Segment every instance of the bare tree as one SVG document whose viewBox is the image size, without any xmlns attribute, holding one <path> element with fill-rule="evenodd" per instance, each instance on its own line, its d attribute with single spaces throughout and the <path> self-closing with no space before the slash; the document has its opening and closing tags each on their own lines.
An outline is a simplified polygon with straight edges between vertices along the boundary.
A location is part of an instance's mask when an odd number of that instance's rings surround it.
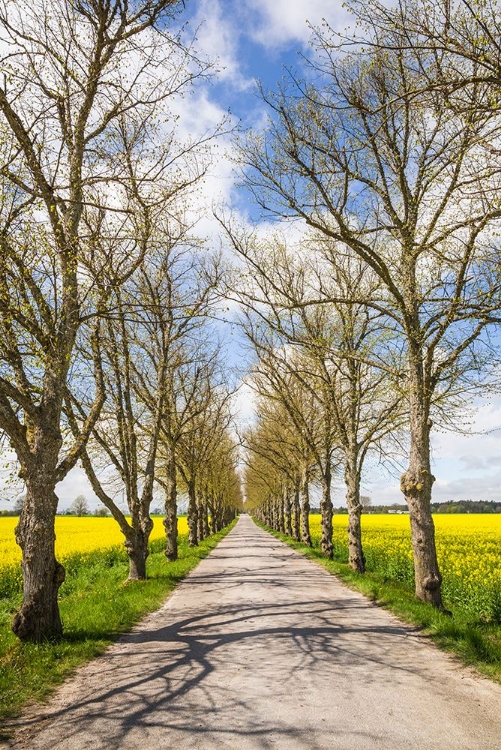
<svg viewBox="0 0 501 750">
<path fill-rule="evenodd" d="M 138 399 L 150 409 L 155 388 L 148 374 L 148 367 L 157 368 L 161 362 L 164 371 L 162 380 L 163 396 L 161 418 L 159 424 L 159 466 L 154 478 L 165 492 L 166 558 L 171 561 L 177 559 L 177 499 L 179 442 L 192 429 L 191 424 L 197 413 L 199 395 L 204 386 L 204 379 L 210 377 L 205 341 L 212 338 L 207 324 L 219 295 L 218 288 L 222 271 L 220 259 L 216 256 L 203 259 L 190 244 L 182 243 L 157 260 L 156 272 L 145 280 L 145 292 L 148 296 L 151 319 L 141 340 L 141 347 L 148 366 L 141 373 L 136 366 L 136 390 Z"/>
<path fill-rule="evenodd" d="M 102 167 L 114 163 L 107 150 L 115 125 L 124 114 L 151 108 L 196 75 L 192 52 L 169 37 L 168 24 L 182 6 L 175 0 L 87 3 L 3 0 L 0 5 L 3 79 L 0 91 L 2 144 L 0 153 L 1 203 L 0 321 L 1 327 L 0 427 L 9 437 L 18 458 L 28 494 L 15 535 L 23 551 L 24 601 L 12 627 L 21 640 L 37 641 L 60 635 L 62 629 L 56 596 L 66 573 L 54 554 L 54 519 L 57 506 L 55 487 L 77 461 L 99 415 L 104 399 L 101 379 L 97 377 L 93 404 L 74 444 L 63 445 L 61 418 L 64 396 L 85 300 L 89 307 L 95 294 L 80 267 L 84 252 L 92 253 L 92 242 L 83 226 L 84 212 L 93 206 L 100 215 L 116 210 L 109 187 L 117 176 Z M 98 354 L 100 330 L 96 322 L 89 347 Z M 94 308 L 100 308 L 106 300 L 96 298 Z M 189 58 L 190 70 L 182 63 Z"/>
<path fill-rule="evenodd" d="M 360 257 L 380 280 L 384 292 L 369 304 L 391 320 L 404 341 L 406 360 L 406 394 L 410 426 L 410 452 L 408 469 L 401 478 L 401 487 L 410 510 L 417 596 L 441 608 L 441 576 L 438 566 L 430 505 L 433 480 L 430 462 L 430 431 L 440 398 L 471 388 L 482 357 L 482 334 L 499 306 L 500 283 L 496 249 L 490 235 L 500 214 L 498 203 L 489 201 L 499 182 L 498 158 L 483 158 L 481 144 L 493 138 L 500 122 L 484 114 L 473 113 L 466 119 L 443 107 L 441 99 L 428 91 L 417 97 L 421 73 L 402 50 L 380 53 L 357 50 L 345 57 L 336 37 L 325 27 L 315 33 L 314 44 L 319 57 L 313 64 L 316 85 L 309 85 L 291 77 L 291 89 L 263 95 L 274 118 L 266 134 L 250 137 L 241 149 L 247 184 L 262 207 L 276 216 L 297 216 L 333 242 L 326 256 L 335 269 L 340 248 L 344 246 Z"/>
<path fill-rule="evenodd" d="M 87 500 L 84 495 L 80 494 L 74 499 L 70 507 L 71 513 L 76 516 L 81 516 L 89 514 L 89 509 Z"/>
<path fill-rule="evenodd" d="M 229 409 L 231 393 L 227 383 L 228 375 L 224 370 L 219 345 L 210 350 L 206 345 L 200 346 L 198 359 L 194 361 L 194 368 L 188 381 L 189 405 L 185 412 L 190 417 L 186 427 L 177 444 L 178 469 L 188 496 L 189 546 L 197 546 L 200 539 L 200 529 L 204 534 L 205 523 L 199 524 L 200 515 L 207 517 L 207 508 L 203 497 L 204 469 L 218 453 L 221 443 L 225 437 L 232 418 Z"/>
<path fill-rule="evenodd" d="M 299 490 L 302 458 L 301 441 L 286 409 L 280 403 L 262 397 L 257 404 L 258 422 L 256 426 L 247 430 L 244 434 L 244 443 L 247 453 L 246 465 L 251 469 L 246 475 L 246 492 L 250 498 L 254 491 L 252 481 L 259 476 L 256 466 L 256 461 L 266 469 L 267 485 L 269 489 L 274 488 L 278 497 L 272 499 L 280 502 L 285 518 L 284 531 L 298 542 L 301 538 L 301 510 L 299 498 Z M 259 492 L 252 504 L 258 508 L 266 498 L 259 496 Z M 274 477 L 270 482 L 269 476 Z"/>
<path fill-rule="evenodd" d="M 360 573 L 365 570 L 360 521 L 360 485 L 364 463 L 369 450 L 383 455 L 382 439 L 397 433 L 403 422 L 403 397 L 398 385 L 402 366 L 400 350 L 391 329 L 391 320 L 371 308 L 370 301 L 377 299 L 381 284 L 364 262 L 340 249 L 332 253 L 329 241 L 321 237 L 306 237 L 301 240 L 302 249 L 290 248 L 276 237 L 267 242 L 246 241 L 231 230 L 232 244 L 245 263 L 253 282 L 237 287 L 237 298 L 255 314 L 260 326 L 276 331 L 279 337 L 302 356 L 296 361 L 301 363 L 299 370 L 293 359 L 282 362 L 312 396 L 335 430 L 335 441 L 343 458 L 349 521 L 349 564 Z M 325 263 L 325 251 L 334 262 Z M 325 526 L 330 523 L 325 512 Z"/>
<path fill-rule="evenodd" d="M 303 353 L 291 349 L 270 330 L 255 322 L 248 314 L 243 329 L 254 347 L 259 358 L 250 383 L 260 396 L 276 402 L 286 411 L 294 428 L 301 454 L 299 486 L 301 501 L 301 536 L 304 543 L 311 546 L 309 527 L 309 485 L 313 478 L 318 479 L 322 492 L 321 508 L 322 516 L 322 551 L 329 559 L 333 554 L 332 531 L 332 509 L 331 490 L 333 457 L 337 448 L 336 425 L 333 419 L 330 400 L 326 398 L 320 382 Z"/>
</svg>

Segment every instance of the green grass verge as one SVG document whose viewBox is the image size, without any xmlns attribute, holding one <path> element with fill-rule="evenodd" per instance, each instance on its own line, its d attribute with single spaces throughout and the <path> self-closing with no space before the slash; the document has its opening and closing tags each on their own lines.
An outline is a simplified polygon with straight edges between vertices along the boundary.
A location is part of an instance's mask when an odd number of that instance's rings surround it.
<svg viewBox="0 0 501 750">
<path fill-rule="evenodd" d="M 29 702 L 45 700 L 57 686 L 80 665 L 98 655 L 120 634 L 127 631 L 147 613 L 156 610 L 178 583 L 211 551 L 233 526 L 234 522 L 220 532 L 208 538 L 194 548 L 189 548 L 187 536 L 179 536 L 179 560 L 168 564 L 163 553 L 164 540 L 153 541 L 148 562 L 148 580 L 124 585 L 128 570 L 127 557 L 122 547 L 74 557 L 64 560 L 68 576 L 60 591 L 60 609 L 64 627 L 64 637 L 56 643 L 21 644 L 12 633 L 10 628 L 13 612 L 20 606 L 20 593 L 0 600 L 0 720 L 18 715 L 21 708 Z M 0 741 L 8 737 L 0 728 Z"/>
<path fill-rule="evenodd" d="M 382 607 L 390 611 L 404 621 L 420 628 L 421 632 L 429 637 L 441 648 L 459 657 L 465 665 L 471 666 L 494 681 L 501 683 L 501 625 L 472 618 L 471 614 L 464 612 L 457 606 L 451 606 L 453 617 L 446 616 L 431 606 L 416 599 L 410 587 L 404 583 L 385 580 L 375 572 L 357 573 L 350 568 L 348 564 L 336 559 L 332 561 L 326 559 L 317 546 L 310 548 L 303 544 L 294 541 L 286 535 L 273 530 L 254 519 L 258 525 L 308 558 L 320 564 L 337 577 L 350 588 L 360 592 Z"/>
</svg>

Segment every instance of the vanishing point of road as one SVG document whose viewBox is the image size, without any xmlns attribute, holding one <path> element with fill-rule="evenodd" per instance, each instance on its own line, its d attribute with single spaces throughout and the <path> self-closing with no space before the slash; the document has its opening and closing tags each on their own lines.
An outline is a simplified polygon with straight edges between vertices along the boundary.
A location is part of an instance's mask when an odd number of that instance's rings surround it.
<svg viewBox="0 0 501 750">
<path fill-rule="evenodd" d="M 468 671 L 413 630 L 360 595 L 349 590 L 317 564 L 307 560 L 256 526 L 248 515 L 242 515 L 234 529 L 177 589 L 162 607 L 67 682 L 32 724 L 21 729 L 11 747 L 35 750 L 351 750 L 499 750 L 501 746 L 501 687 Z"/>
</svg>

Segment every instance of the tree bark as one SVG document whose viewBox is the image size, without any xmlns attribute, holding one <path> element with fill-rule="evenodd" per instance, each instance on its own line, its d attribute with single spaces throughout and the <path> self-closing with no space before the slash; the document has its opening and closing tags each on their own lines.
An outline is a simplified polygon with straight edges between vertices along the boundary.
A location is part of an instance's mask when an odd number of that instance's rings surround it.
<svg viewBox="0 0 501 750">
<path fill-rule="evenodd" d="M 310 510 L 309 497 L 309 483 L 307 467 L 304 467 L 302 473 L 300 486 L 301 508 L 301 542 L 310 547 L 312 546 L 309 524 L 309 514 Z"/>
<path fill-rule="evenodd" d="M 188 506 L 188 515 L 189 537 L 189 547 L 198 546 L 198 511 L 196 499 L 195 485 L 193 481 L 188 481 L 188 495 L 189 499 Z"/>
<path fill-rule="evenodd" d="M 363 550 L 361 527 L 361 520 L 362 506 L 360 502 L 360 473 L 357 466 L 357 458 L 353 452 L 349 452 L 346 458 L 344 478 L 346 487 L 346 501 L 349 515 L 348 532 L 349 564 L 352 569 L 360 573 L 365 573 L 365 556 Z"/>
<path fill-rule="evenodd" d="M 321 545 L 322 553 L 329 559 L 333 559 L 333 531 L 332 527 L 333 513 L 333 508 L 331 498 L 331 473 L 329 460 L 327 460 L 325 469 L 322 478 L 321 518 L 322 532 Z"/>
<path fill-rule="evenodd" d="M 284 501 L 285 523 L 285 533 L 290 537 L 292 537 L 292 510 L 291 493 L 291 489 L 289 485 L 284 485 Z"/>
<path fill-rule="evenodd" d="M 297 484 L 294 488 L 293 505 L 294 503 L 294 522 L 293 537 L 295 541 L 300 541 L 301 537 L 301 514 L 299 492 L 299 487 Z"/>
<path fill-rule="evenodd" d="M 277 499 L 278 531 L 283 534 L 285 534 L 285 528 L 286 530 L 284 513 L 285 509 L 284 507 L 285 499 L 285 492 L 281 497 Z"/>
<path fill-rule="evenodd" d="M 209 506 L 209 502 L 207 499 L 205 502 L 204 523 L 204 537 L 206 537 L 210 536 L 211 532 L 209 522 L 209 513 L 210 511 Z"/>
<path fill-rule="evenodd" d="M 204 499 L 201 499 L 198 510 L 198 527 L 197 531 L 198 535 L 198 540 L 201 541 L 205 538 L 205 520 L 207 515 L 206 502 Z"/>
<path fill-rule="evenodd" d="M 267 501 L 264 505 L 263 518 L 264 525 L 271 526 L 270 509 L 269 501 Z"/>
<path fill-rule="evenodd" d="M 41 467 L 39 472 L 35 471 L 29 476 L 25 476 L 26 486 L 26 496 L 18 525 L 15 530 L 16 540 L 23 552 L 23 603 L 12 624 L 13 633 L 22 641 L 39 642 L 60 637 L 62 633 L 62 625 L 58 605 L 58 591 L 65 578 L 65 570 L 55 557 L 55 533 L 54 526 L 58 500 L 55 494 L 55 476 Z"/>
<path fill-rule="evenodd" d="M 441 594 L 442 577 L 439 569 L 436 551 L 434 524 L 431 511 L 431 499 L 434 477 L 431 473 L 430 450 L 430 436 L 431 422 L 429 418 L 428 399 L 426 395 L 421 360 L 418 353 L 410 346 L 409 383 L 410 439 L 410 448 L 409 467 L 401 478 L 400 487 L 409 506 L 415 577 L 415 593 L 418 598 L 440 609 L 444 609 Z"/>
<path fill-rule="evenodd" d="M 166 534 L 166 546 L 165 555 L 169 561 L 175 561 L 178 557 L 178 534 L 177 511 L 177 483 L 175 458 L 173 454 L 167 462 L 166 480 L 165 517 L 163 523 Z"/>
<path fill-rule="evenodd" d="M 153 524 L 149 516 L 148 519 L 144 519 L 134 522 L 133 534 L 126 540 L 125 545 L 129 559 L 129 573 L 127 581 L 130 582 L 138 580 L 146 580 L 147 576 L 146 571 L 146 560 L 149 555 L 148 544 L 149 538 Z"/>
</svg>

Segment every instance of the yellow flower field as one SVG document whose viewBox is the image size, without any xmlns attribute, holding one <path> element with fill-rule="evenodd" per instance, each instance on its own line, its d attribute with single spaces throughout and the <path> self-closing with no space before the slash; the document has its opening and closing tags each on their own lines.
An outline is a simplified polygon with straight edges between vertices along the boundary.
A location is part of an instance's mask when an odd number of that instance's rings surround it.
<svg viewBox="0 0 501 750">
<path fill-rule="evenodd" d="M 501 515 L 479 514 L 436 514 L 434 517 L 439 563 L 443 576 L 444 601 L 450 606 L 458 606 L 475 616 L 490 620 L 501 621 Z M 363 544 L 367 562 L 367 569 L 376 573 L 388 580 L 397 580 L 413 584 L 413 568 L 410 538 L 410 524 L 408 515 L 375 515 L 362 515 Z M 334 520 L 334 539 L 337 555 L 347 560 L 347 515 L 337 515 Z M 320 539 L 320 516 L 311 516 L 311 532 L 314 540 Z"/>
<path fill-rule="evenodd" d="M 58 516 L 56 520 L 56 556 L 62 561 L 76 554 L 93 552 L 123 545 L 124 539 L 115 520 L 111 518 Z M 18 566 L 21 559 L 21 551 L 15 541 L 14 532 L 18 519 L 13 517 L 0 517 L 0 576 L 7 568 L 19 570 Z M 154 540 L 163 537 L 165 533 L 161 518 L 155 517 L 154 526 L 150 539 Z M 183 517 L 178 519 L 178 530 L 180 534 L 186 534 L 188 530 L 187 519 Z"/>
</svg>

